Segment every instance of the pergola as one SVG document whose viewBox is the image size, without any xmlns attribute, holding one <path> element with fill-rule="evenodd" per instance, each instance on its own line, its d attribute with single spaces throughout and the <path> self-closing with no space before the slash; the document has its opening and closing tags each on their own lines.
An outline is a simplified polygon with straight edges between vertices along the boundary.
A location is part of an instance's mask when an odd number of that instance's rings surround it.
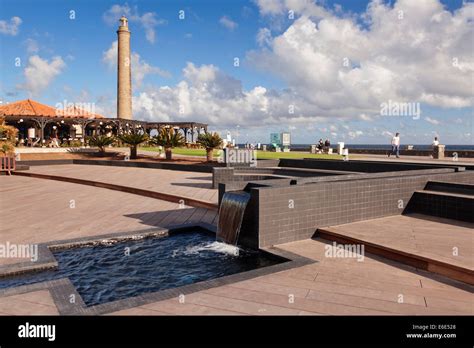
<svg viewBox="0 0 474 348">
<path fill-rule="evenodd" d="M 194 122 L 145 122 L 146 124 L 145 128 L 149 134 L 154 129 L 158 130 L 162 128 L 171 127 L 177 129 L 182 130 L 187 143 L 189 138 L 191 138 L 191 143 L 194 143 L 196 132 L 198 136 L 202 131 L 207 132 L 208 126 L 207 124 Z"/>
<path fill-rule="evenodd" d="M 38 132 L 38 137 L 41 144 L 45 143 L 46 134 L 51 132 L 52 127 L 61 134 L 65 133 L 63 128 L 67 128 L 69 138 L 83 139 L 87 134 L 106 134 L 111 133 L 116 135 L 129 132 L 142 131 L 149 134 L 154 130 L 158 131 L 162 128 L 173 128 L 181 131 L 187 142 L 194 143 L 197 135 L 204 131 L 207 132 L 207 124 L 195 122 L 149 122 L 137 120 L 129 120 L 113 118 L 107 118 L 100 115 L 75 108 L 72 110 L 59 110 L 31 100 L 25 100 L 0 106 L 0 116 L 4 117 L 7 124 L 15 127 L 25 133 L 25 127 L 34 127 Z M 79 136 L 72 136 L 71 126 L 78 125 L 81 131 Z"/>
</svg>

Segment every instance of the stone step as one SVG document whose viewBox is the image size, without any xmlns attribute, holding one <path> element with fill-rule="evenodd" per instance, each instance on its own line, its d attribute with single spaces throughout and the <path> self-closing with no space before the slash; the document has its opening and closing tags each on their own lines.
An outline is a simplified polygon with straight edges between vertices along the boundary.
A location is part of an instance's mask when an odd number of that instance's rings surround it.
<svg viewBox="0 0 474 348">
<path fill-rule="evenodd" d="M 469 284 L 474 285 L 474 270 L 431 257 L 431 256 L 404 250 L 402 248 L 379 244 L 363 238 L 358 238 L 344 234 L 330 227 L 318 228 L 313 238 L 318 237 L 333 242 L 345 245 L 364 245 L 364 252 L 369 253 L 383 257 L 387 259 L 396 261 L 419 269 L 443 275 L 449 278 Z"/>
<path fill-rule="evenodd" d="M 118 191 L 139 195 L 146 197 L 153 198 L 199 208 L 203 208 L 217 211 L 218 207 L 217 204 L 211 202 L 174 194 L 137 188 L 133 187 L 114 184 L 90 180 L 61 176 L 28 172 L 13 172 L 14 175 L 50 180 L 54 180 L 78 184 L 98 187 Z"/>
<path fill-rule="evenodd" d="M 408 204 L 403 214 L 410 213 L 416 213 L 467 222 L 474 222 L 474 197 L 468 194 L 464 194 L 449 192 L 444 192 L 428 190 L 423 190 L 419 191 L 415 191 Z"/>
<path fill-rule="evenodd" d="M 474 196 L 474 184 L 457 183 L 453 183 L 434 181 L 430 181 L 425 185 L 425 190 L 430 191 L 436 191 L 440 192 L 460 194 L 465 195 Z"/>
</svg>

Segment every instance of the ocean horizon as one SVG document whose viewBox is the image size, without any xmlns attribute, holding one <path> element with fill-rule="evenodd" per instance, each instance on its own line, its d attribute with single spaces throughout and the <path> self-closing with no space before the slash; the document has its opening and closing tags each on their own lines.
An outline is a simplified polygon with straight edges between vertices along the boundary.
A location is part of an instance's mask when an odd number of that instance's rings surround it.
<svg viewBox="0 0 474 348">
<path fill-rule="evenodd" d="M 354 149 L 360 149 L 383 150 L 391 150 L 391 144 L 345 144 L 345 148 Z M 474 145 L 466 145 L 460 144 L 452 145 L 446 144 L 445 150 L 450 151 L 463 151 L 470 150 L 474 151 Z M 413 150 L 429 150 L 432 148 L 432 144 L 402 144 L 400 148 L 404 150 L 408 145 L 413 146 Z M 296 150 L 302 149 L 307 149 L 313 144 L 292 144 L 289 149 Z M 335 144 L 331 144 L 330 148 L 337 148 L 337 143 Z M 238 144 L 239 148 L 245 146 L 245 144 Z"/>
</svg>

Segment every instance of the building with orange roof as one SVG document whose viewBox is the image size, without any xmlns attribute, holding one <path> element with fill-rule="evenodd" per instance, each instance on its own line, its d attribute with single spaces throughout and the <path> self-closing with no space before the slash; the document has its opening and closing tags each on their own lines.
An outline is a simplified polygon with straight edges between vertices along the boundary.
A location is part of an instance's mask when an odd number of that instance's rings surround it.
<svg viewBox="0 0 474 348">
<path fill-rule="evenodd" d="M 0 117 L 4 117 L 6 124 L 17 127 L 18 133 L 17 146 L 47 146 L 53 139 L 57 139 L 63 146 L 79 146 L 83 144 L 85 137 L 97 134 L 104 134 L 115 135 L 125 132 L 143 131 L 149 133 L 153 130 L 158 130 L 163 127 L 172 127 L 181 130 L 187 141 L 194 142 L 195 133 L 199 134 L 202 130 L 207 131 L 207 124 L 192 122 L 149 122 L 116 118 L 107 118 L 95 112 L 94 107 L 83 103 L 76 104 L 64 102 L 59 108 L 46 105 L 30 99 L 0 105 Z"/>
</svg>

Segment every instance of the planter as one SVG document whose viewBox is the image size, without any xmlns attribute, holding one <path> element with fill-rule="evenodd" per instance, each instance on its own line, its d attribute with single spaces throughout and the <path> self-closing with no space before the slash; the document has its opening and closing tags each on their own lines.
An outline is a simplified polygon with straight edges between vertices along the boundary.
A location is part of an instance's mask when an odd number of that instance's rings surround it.
<svg viewBox="0 0 474 348">
<path fill-rule="evenodd" d="M 171 160 L 172 158 L 172 148 L 170 147 L 165 147 L 165 157 L 167 160 Z"/>
<path fill-rule="evenodd" d="M 212 148 L 210 149 L 206 149 L 206 156 L 207 162 L 211 162 L 213 159 L 213 150 Z"/>
<path fill-rule="evenodd" d="M 137 157 L 137 147 L 131 147 L 130 150 L 130 159 L 136 159 Z"/>
</svg>

